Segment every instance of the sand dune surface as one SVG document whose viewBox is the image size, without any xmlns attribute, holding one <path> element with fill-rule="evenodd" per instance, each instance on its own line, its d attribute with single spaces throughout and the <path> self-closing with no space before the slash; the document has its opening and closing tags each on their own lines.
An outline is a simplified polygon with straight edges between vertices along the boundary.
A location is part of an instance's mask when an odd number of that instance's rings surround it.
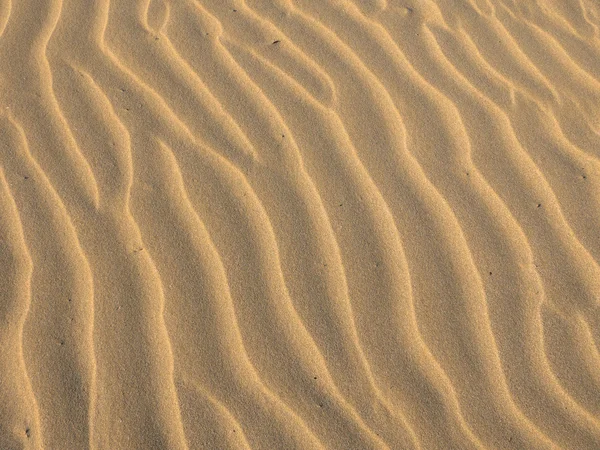
<svg viewBox="0 0 600 450">
<path fill-rule="evenodd" d="M 323 449 L 355 450 L 600 449 L 600 2 L 590 0 L 0 0 L 0 450 Z"/>
</svg>

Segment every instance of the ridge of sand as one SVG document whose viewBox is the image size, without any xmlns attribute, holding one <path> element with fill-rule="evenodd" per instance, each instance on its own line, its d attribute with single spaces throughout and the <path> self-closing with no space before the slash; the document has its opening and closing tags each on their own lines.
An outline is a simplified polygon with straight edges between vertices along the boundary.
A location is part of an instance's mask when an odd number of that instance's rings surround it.
<svg viewBox="0 0 600 450">
<path fill-rule="evenodd" d="M 600 35 L 600 7 L 594 0 L 418 0 L 96 0 L 0 0 L 0 414 L 0 449 L 590 449 L 600 449 Z"/>
</svg>

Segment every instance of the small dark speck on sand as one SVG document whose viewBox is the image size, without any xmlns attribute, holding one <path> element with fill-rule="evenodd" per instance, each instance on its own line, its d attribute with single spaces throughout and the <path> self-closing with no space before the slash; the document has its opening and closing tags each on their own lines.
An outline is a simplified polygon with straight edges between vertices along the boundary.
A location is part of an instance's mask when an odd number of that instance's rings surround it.
<svg viewBox="0 0 600 450">
<path fill-rule="evenodd" d="M 276 40 L 272 42 L 273 45 L 278 44 L 282 41 L 279 40 Z"/>
<path fill-rule="evenodd" d="M 24 176 L 25 181 L 26 180 L 29 179 L 29 176 Z"/>
<path fill-rule="evenodd" d="M 539 208 L 543 205 L 540 203 L 539 203 L 537 204 L 537 208 Z"/>
<path fill-rule="evenodd" d="M 31 432 L 30 428 L 26 428 L 25 432 L 27 437 L 29 437 L 27 438 L 31 437 Z"/>
</svg>

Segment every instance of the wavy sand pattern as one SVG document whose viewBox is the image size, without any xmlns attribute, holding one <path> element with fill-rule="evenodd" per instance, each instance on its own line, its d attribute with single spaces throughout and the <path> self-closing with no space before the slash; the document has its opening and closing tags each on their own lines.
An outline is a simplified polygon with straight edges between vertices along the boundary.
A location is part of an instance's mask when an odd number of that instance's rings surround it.
<svg viewBox="0 0 600 450">
<path fill-rule="evenodd" d="M 2 0 L 0 12 L 0 449 L 357 449 L 600 449 L 600 3 L 592 0 Z"/>
</svg>

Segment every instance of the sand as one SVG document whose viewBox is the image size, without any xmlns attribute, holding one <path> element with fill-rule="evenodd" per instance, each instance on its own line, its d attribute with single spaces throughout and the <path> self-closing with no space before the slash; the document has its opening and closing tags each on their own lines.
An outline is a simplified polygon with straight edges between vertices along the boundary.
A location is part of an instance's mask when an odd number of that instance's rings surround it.
<svg viewBox="0 0 600 450">
<path fill-rule="evenodd" d="M 0 2 L 0 450 L 303 449 L 451 449 L 600 450 L 600 2 L 587 0 L 4 0 Z"/>
</svg>

